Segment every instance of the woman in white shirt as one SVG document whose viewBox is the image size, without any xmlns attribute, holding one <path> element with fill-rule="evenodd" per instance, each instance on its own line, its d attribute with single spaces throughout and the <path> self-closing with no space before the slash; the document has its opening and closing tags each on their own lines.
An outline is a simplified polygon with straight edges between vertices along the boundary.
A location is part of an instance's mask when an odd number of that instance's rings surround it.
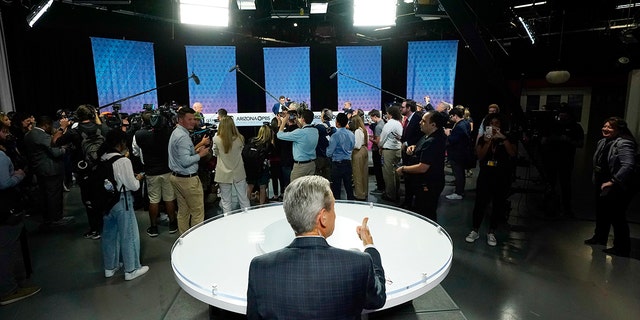
<svg viewBox="0 0 640 320">
<path fill-rule="evenodd" d="M 367 200 L 368 190 L 368 133 L 361 116 L 355 116 L 350 119 L 355 129 L 355 146 L 352 155 L 352 167 L 354 187 L 354 196 L 356 200 L 365 201 Z"/>
<path fill-rule="evenodd" d="M 220 204 L 224 213 L 232 211 L 232 188 L 235 188 L 240 208 L 245 208 L 251 206 L 247 194 L 247 187 L 246 174 L 242 157 L 242 151 L 244 144 L 244 138 L 238 131 L 231 117 L 225 117 L 220 120 L 217 134 L 213 140 L 214 153 L 218 158 L 216 166 L 215 182 L 219 184 L 221 199 Z"/>
<path fill-rule="evenodd" d="M 138 226 L 133 206 L 133 201 L 132 191 L 136 191 L 140 186 L 139 181 L 145 177 L 141 174 L 134 174 L 131 162 L 126 156 L 128 152 L 126 141 L 126 134 L 120 130 L 110 130 L 107 134 L 104 142 L 98 152 L 102 161 L 106 161 L 115 156 L 126 155 L 113 162 L 112 166 L 117 189 L 121 191 L 119 200 L 103 218 L 104 224 L 102 232 L 102 246 L 105 274 L 106 278 L 112 277 L 120 268 L 124 267 L 125 275 L 125 280 L 132 280 L 144 274 L 149 270 L 149 266 L 142 266 L 140 262 L 140 240 Z"/>
</svg>

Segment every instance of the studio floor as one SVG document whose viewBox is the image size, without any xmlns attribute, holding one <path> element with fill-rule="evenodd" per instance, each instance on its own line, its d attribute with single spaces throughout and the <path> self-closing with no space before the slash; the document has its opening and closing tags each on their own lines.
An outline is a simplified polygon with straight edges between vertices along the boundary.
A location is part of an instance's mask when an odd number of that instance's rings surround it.
<svg viewBox="0 0 640 320">
<path fill-rule="evenodd" d="M 579 163 L 574 172 L 574 218 L 564 218 L 556 211 L 558 198 L 545 196 L 536 170 L 531 167 L 519 167 L 514 185 L 516 191 L 510 198 L 511 208 L 508 221 L 497 232 L 498 246 L 487 246 L 485 226 L 480 229 L 481 238 L 471 245 L 463 240 L 470 230 L 475 194 L 476 168 L 473 178 L 468 178 L 464 200 L 448 200 L 443 197 L 452 192 L 453 186 L 448 185 L 442 194 L 438 211 L 438 223 L 446 229 L 453 239 L 454 255 L 451 270 L 439 287 L 409 303 L 369 316 L 374 319 L 637 319 L 640 314 L 640 200 L 636 196 L 628 213 L 632 240 L 631 258 L 611 257 L 602 252 L 603 246 L 586 246 L 582 241 L 592 236 L 594 215 L 589 172 Z M 170 264 L 170 250 L 178 234 L 169 234 L 167 226 L 160 226 L 160 236 L 153 238 L 147 237 L 148 217 L 146 211 L 136 210 L 141 237 L 141 262 L 151 270 L 139 279 L 126 282 L 120 274 L 106 280 L 103 275 L 100 241 L 81 238 L 88 226 L 77 186 L 65 195 L 65 213 L 76 217 L 75 224 L 46 232 L 37 226 L 38 216 L 30 217 L 26 220 L 34 271 L 31 282 L 42 287 L 42 291 L 33 297 L 0 308 L 0 320 L 39 319 L 209 319 L 210 307 L 185 293 L 174 279 Z M 234 314 L 213 311 L 213 318 L 243 318 Z M 212 217 L 220 212 L 216 203 L 207 208 L 207 217 Z M 369 201 L 382 202 L 378 196 L 369 195 Z M 370 175 L 370 191 L 375 188 L 374 178 Z"/>
</svg>

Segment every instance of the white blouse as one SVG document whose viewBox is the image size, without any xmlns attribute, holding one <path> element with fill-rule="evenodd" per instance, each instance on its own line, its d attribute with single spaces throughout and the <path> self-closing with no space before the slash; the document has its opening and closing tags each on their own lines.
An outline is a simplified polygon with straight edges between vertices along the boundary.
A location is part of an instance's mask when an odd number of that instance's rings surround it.
<svg viewBox="0 0 640 320">
<path fill-rule="evenodd" d="M 359 128 L 354 132 L 355 136 L 355 144 L 354 149 L 359 149 L 365 144 L 364 137 L 364 133 L 362 129 L 363 128 Z"/>
<path fill-rule="evenodd" d="M 140 186 L 140 182 L 136 178 L 133 170 L 131 161 L 127 157 L 123 157 L 113 162 L 113 169 L 115 181 L 116 181 L 118 190 L 124 185 L 126 190 L 133 191 L 138 190 Z M 104 160 L 107 160 L 114 156 L 119 155 L 119 153 L 111 152 L 113 153 L 107 153 L 100 158 Z"/>
</svg>

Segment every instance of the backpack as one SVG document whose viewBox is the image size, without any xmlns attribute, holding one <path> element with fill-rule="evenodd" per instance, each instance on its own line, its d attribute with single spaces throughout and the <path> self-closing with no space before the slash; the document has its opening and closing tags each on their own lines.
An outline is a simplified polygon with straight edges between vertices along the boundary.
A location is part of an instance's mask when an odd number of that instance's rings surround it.
<svg viewBox="0 0 640 320">
<path fill-rule="evenodd" d="M 101 134 L 101 130 L 99 129 L 93 134 L 88 133 L 83 130 L 79 127 L 80 134 L 82 138 L 81 147 L 82 154 L 82 158 L 86 163 L 88 167 L 93 167 L 94 163 L 98 162 L 98 150 L 105 140 L 104 136 Z"/>
<path fill-rule="evenodd" d="M 242 152 L 242 156 L 244 164 L 245 171 L 248 179 L 251 180 L 259 178 L 266 168 L 267 167 L 266 162 L 267 151 L 265 147 L 256 143 L 254 139 L 243 146 Z"/>
<path fill-rule="evenodd" d="M 119 201 L 121 192 L 124 187 L 123 185 L 120 190 L 116 189 L 116 183 L 113 170 L 113 163 L 124 156 L 120 155 L 116 155 L 107 160 L 97 160 L 86 177 L 83 182 L 86 183 L 86 190 L 89 190 L 89 194 L 84 203 L 87 208 L 95 210 L 96 213 L 108 214 L 115 204 Z"/>
</svg>

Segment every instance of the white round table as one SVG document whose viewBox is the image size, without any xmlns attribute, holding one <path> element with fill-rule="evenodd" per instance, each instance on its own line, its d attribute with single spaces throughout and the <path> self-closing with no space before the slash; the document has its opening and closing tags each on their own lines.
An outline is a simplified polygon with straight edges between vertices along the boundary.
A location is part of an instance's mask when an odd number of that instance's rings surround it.
<svg viewBox="0 0 640 320">
<path fill-rule="evenodd" d="M 249 264 L 253 257 L 285 247 L 293 240 L 295 236 L 286 219 L 282 205 L 278 203 L 254 207 L 211 218 L 193 227 L 179 237 L 172 247 L 171 262 L 176 280 L 187 293 L 208 304 L 226 310 L 246 315 L 246 297 Z M 450 236 L 443 228 L 428 219 L 399 208 L 379 204 L 338 200 L 335 205 L 336 225 L 333 235 L 326 240 L 336 248 L 363 250 L 362 242 L 358 238 L 355 230 L 365 216 L 370 218 L 368 224 L 374 239 L 375 245 L 381 255 L 387 281 L 386 285 L 387 301 L 382 310 L 404 303 L 422 295 L 440 283 L 449 272 L 452 260 L 453 248 Z"/>
</svg>

